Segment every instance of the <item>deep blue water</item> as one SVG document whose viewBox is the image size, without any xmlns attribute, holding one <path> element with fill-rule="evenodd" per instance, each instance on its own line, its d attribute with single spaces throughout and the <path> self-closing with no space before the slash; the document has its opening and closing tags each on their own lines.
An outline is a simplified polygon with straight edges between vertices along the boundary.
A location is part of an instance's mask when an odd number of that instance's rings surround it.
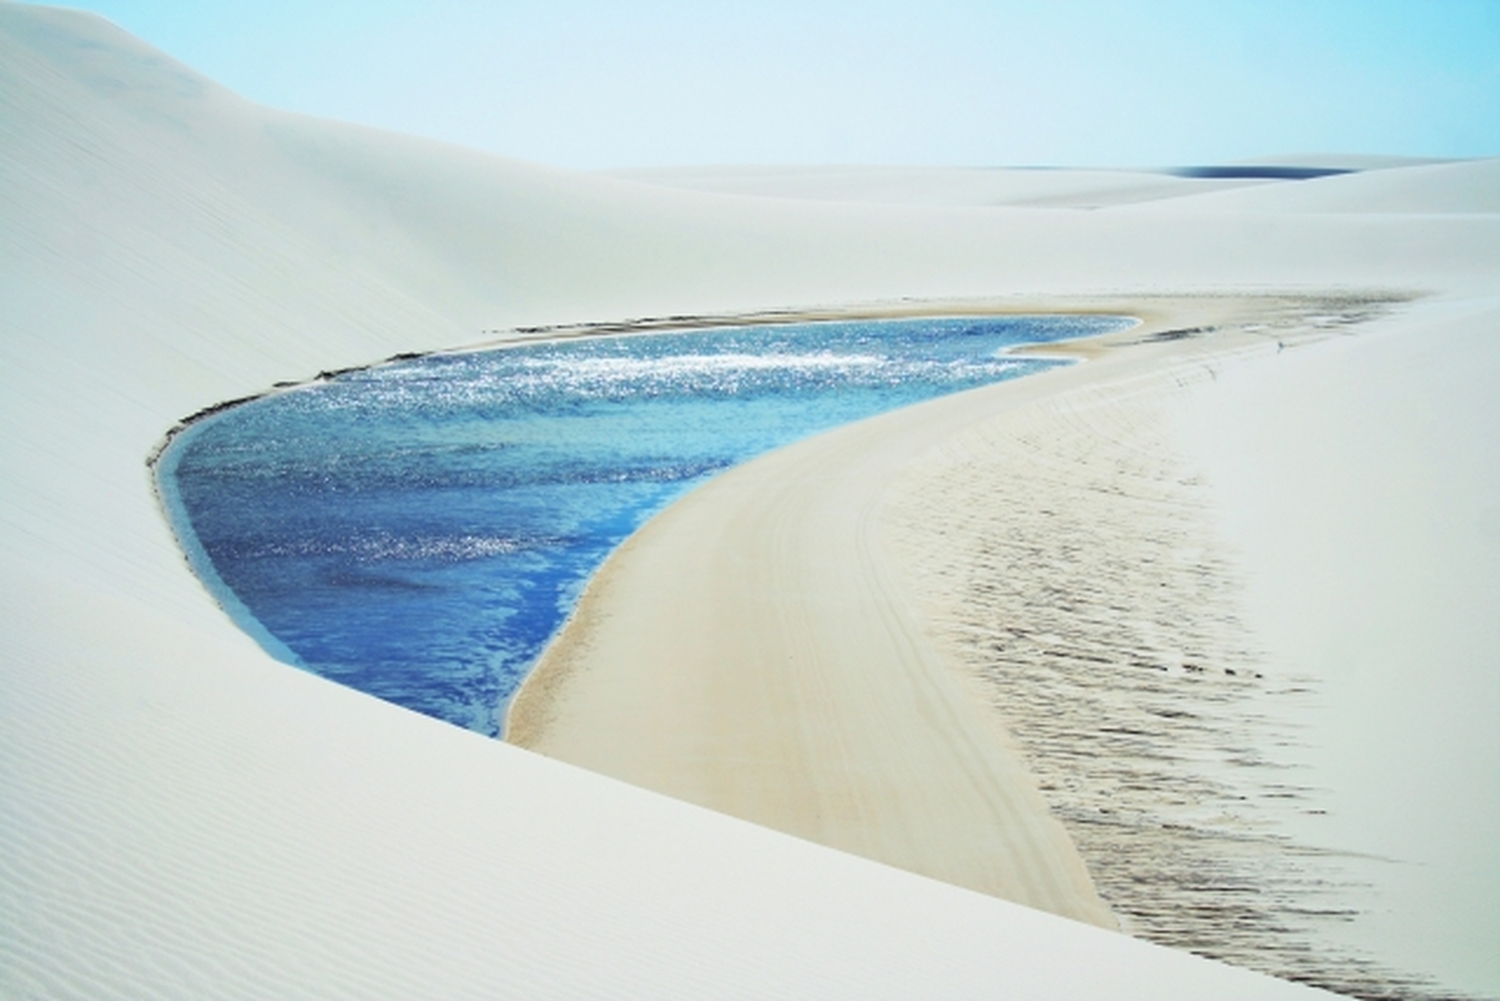
<svg viewBox="0 0 1500 1001">
<path fill-rule="evenodd" d="M 483 733 L 496 734 L 504 706 L 599 564 L 627 535 L 670 501 L 722 469 L 812 433 L 922 400 L 1035 371 L 1056 362 L 1006 357 L 1007 347 L 1117 330 L 1132 321 L 1104 317 L 1012 317 L 825 323 L 595 338 L 417 359 L 375 367 L 252 401 L 198 421 L 175 438 L 158 465 L 159 481 L 180 540 L 199 574 L 234 618 L 276 656 L 381 698 Z"/>
</svg>

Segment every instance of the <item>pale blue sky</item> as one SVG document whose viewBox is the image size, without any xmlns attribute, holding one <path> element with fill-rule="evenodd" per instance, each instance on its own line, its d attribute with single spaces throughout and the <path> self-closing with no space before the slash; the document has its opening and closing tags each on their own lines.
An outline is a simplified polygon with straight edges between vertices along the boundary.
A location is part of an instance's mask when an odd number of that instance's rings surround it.
<svg viewBox="0 0 1500 1001">
<path fill-rule="evenodd" d="M 990 165 L 1157 165 L 1210 163 L 1268 154 L 1317 151 L 1446 156 L 1500 155 L 1500 0 L 1264 0 L 1214 3 L 1059 0 L 1044 4 L 936 0 L 855 4 L 808 0 L 745 3 L 428 0 L 365 0 L 361 2 L 86 0 L 79 5 L 98 12 L 246 96 L 275 106 L 436 137 L 530 160 L 580 168 L 701 163 L 852 163 Z"/>
</svg>

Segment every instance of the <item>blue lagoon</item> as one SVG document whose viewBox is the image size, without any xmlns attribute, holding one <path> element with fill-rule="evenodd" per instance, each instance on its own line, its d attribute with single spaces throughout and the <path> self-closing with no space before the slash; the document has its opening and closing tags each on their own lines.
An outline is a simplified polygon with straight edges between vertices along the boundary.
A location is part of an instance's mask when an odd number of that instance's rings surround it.
<svg viewBox="0 0 1500 1001">
<path fill-rule="evenodd" d="M 1037 371 L 1060 361 L 1011 355 L 1010 348 L 1120 330 L 1134 322 L 1121 317 L 1043 316 L 828 322 L 592 337 L 409 359 L 358 370 L 214 412 L 176 434 L 157 462 L 158 488 L 190 563 L 229 614 L 276 657 L 378 697 L 495 736 L 509 699 L 608 553 L 653 514 L 716 472 L 808 435 L 908 404 Z"/>
</svg>

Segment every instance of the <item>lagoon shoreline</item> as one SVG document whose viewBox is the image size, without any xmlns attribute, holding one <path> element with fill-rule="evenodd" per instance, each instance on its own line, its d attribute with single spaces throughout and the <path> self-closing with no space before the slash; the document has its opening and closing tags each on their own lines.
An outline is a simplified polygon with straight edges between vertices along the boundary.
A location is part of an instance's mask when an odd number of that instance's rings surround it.
<svg viewBox="0 0 1500 1001">
<path fill-rule="evenodd" d="M 501 711 L 597 565 L 649 516 L 715 473 L 818 432 L 929 398 L 1032 373 L 1059 361 L 1010 354 L 1015 347 L 1061 342 L 1135 323 L 1117 316 L 973 316 L 846 320 L 598 333 L 585 337 L 516 340 L 484 351 L 434 353 L 347 371 L 212 410 L 175 434 L 156 463 L 158 493 L 192 566 L 226 611 L 273 656 L 396 704 L 490 736 L 498 736 Z"/>
</svg>

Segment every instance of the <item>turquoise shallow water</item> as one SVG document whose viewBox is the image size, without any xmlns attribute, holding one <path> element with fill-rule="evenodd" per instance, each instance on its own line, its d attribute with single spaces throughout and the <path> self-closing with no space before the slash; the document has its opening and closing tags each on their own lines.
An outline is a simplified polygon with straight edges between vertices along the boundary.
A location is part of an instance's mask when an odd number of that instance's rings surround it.
<svg viewBox="0 0 1500 1001">
<path fill-rule="evenodd" d="M 231 615 L 276 656 L 357 689 L 480 732 L 495 735 L 508 700 L 606 555 L 653 513 L 720 470 L 810 434 L 921 400 L 1037 371 L 1058 362 L 1008 357 L 1007 348 L 1122 329 L 1134 321 L 1112 317 L 1007 317 L 822 323 L 594 338 L 416 359 L 367 369 L 237 406 L 197 422 L 175 438 L 158 463 L 159 482 L 176 530 L 198 573 Z"/>
</svg>

